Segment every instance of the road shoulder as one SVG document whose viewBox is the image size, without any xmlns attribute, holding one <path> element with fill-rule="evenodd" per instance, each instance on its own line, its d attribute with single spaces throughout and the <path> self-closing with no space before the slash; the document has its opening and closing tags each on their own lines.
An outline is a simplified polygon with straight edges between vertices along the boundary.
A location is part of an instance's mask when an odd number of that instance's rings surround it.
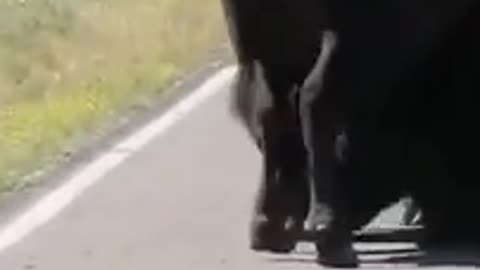
<svg viewBox="0 0 480 270">
<path fill-rule="evenodd" d="M 217 72 L 227 66 L 234 64 L 234 59 L 227 45 L 222 48 L 212 52 L 201 67 L 194 68 L 192 72 L 181 77 L 153 100 L 143 106 L 139 106 L 128 110 L 118 117 L 107 123 L 95 134 L 90 134 L 82 140 L 79 147 L 65 156 L 55 164 L 46 164 L 41 170 L 34 172 L 29 176 L 32 184 L 21 190 L 0 194 L 0 228 L 2 228 L 46 194 L 62 185 L 73 172 L 85 166 L 99 155 L 151 121 L 163 114 L 193 91 L 197 89 L 198 85 Z"/>
</svg>

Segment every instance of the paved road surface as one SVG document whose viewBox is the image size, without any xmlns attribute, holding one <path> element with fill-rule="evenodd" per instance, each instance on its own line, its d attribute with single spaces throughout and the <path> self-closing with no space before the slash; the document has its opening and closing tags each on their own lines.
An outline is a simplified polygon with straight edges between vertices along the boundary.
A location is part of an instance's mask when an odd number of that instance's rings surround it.
<svg viewBox="0 0 480 270">
<path fill-rule="evenodd" d="M 188 116 L 174 125 L 166 132 L 154 139 L 120 166 L 109 172 L 103 179 L 80 196 L 55 218 L 0 254 L 0 270 L 30 269 L 53 270 L 147 270 L 155 269 L 170 270 L 297 269 L 319 269 L 313 262 L 314 256 L 311 245 L 304 244 L 295 255 L 283 256 L 251 253 L 247 248 L 247 223 L 259 174 L 259 156 L 242 129 L 230 116 L 227 109 L 229 91 L 223 90 L 218 92 L 192 111 Z M 373 264 L 374 268 L 386 266 L 382 264 Z M 222 88 L 227 88 L 229 84 L 223 84 Z"/>
</svg>

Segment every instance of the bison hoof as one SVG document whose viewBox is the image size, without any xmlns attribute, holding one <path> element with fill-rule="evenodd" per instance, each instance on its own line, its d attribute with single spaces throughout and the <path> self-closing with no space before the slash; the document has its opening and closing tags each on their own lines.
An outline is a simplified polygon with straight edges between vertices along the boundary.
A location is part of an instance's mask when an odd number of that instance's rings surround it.
<svg viewBox="0 0 480 270">
<path fill-rule="evenodd" d="M 322 244 L 317 242 L 316 246 L 318 254 L 317 257 L 317 263 L 323 266 L 329 267 L 342 268 L 354 268 L 358 267 L 359 263 L 357 254 L 353 248 L 352 244 L 348 242 L 341 244 L 338 242 L 330 245 L 324 243 Z"/>
<path fill-rule="evenodd" d="M 294 234 L 293 229 L 286 229 L 286 225 L 285 221 L 280 222 L 276 222 L 269 220 L 266 218 L 257 218 L 253 223 L 251 229 L 251 233 L 250 248 L 255 251 L 265 251 L 275 253 L 288 253 L 295 249 L 296 243 L 294 238 Z"/>
<path fill-rule="evenodd" d="M 354 268 L 358 267 L 359 263 L 357 255 L 353 249 L 343 249 L 339 250 L 330 250 L 326 252 L 319 252 L 317 256 L 317 263 L 323 266 L 329 267 L 342 268 Z"/>
</svg>

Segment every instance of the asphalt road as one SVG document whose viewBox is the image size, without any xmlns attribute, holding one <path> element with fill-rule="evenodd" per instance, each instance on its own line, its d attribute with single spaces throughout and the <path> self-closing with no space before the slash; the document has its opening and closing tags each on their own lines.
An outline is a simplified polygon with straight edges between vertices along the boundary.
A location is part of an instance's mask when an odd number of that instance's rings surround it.
<svg viewBox="0 0 480 270">
<path fill-rule="evenodd" d="M 300 244 L 296 253 L 289 255 L 258 254 L 248 250 L 247 235 L 247 225 L 260 172 L 259 156 L 244 131 L 228 112 L 229 82 L 216 86 L 222 88 L 191 111 L 183 118 L 140 148 L 123 163 L 111 170 L 52 219 L 0 253 L 0 270 L 30 269 L 61 270 L 147 270 L 155 269 L 170 270 L 297 269 L 320 269 L 314 262 L 315 257 L 311 244 Z M 363 267 L 375 269 L 393 265 L 382 263 L 381 256 Z M 398 211 L 393 209 L 381 219 L 386 222 L 395 222 Z M 392 245 L 362 247 L 365 248 L 392 248 Z M 407 264 L 401 264 L 394 267 L 412 268 Z"/>
</svg>

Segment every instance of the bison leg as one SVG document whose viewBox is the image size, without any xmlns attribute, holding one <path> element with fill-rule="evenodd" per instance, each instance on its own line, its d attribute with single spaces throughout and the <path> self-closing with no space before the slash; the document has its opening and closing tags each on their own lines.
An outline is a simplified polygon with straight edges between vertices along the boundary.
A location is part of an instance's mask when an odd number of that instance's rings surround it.
<svg viewBox="0 0 480 270">
<path fill-rule="evenodd" d="M 280 187 L 272 185 L 265 180 L 262 180 L 261 187 L 257 198 L 252 221 L 250 231 L 250 248 L 257 251 L 268 251 L 276 253 L 287 253 L 295 248 L 296 241 L 295 236 L 297 232 L 303 229 L 303 221 L 306 215 L 304 215 L 302 209 L 291 207 L 299 204 L 296 197 L 298 195 L 291 191 L 281 190 Z"/>
<path fill-rule="evenodd" d="M 252 136 L 262 154 L 263 160 L 263 172 L 250 230 L 251 248 L 258 251 L 287 252 L 291 251 L 295 245 L 295 233 L 303 228 L 303 224 L 308 213 L 309 201 L 309 190 L 306 166 L 306 154 L 296 112 L 292 109 L 293 105 L 286 96 L 275 96 L 266 81 L 261 63 L 255 62 L 250 68 L 254 69 L 253 72 L 245 72 L 244 78 L 239 81 L 250 82 L 236 89 L 251 91 L 249 95 L 245 95 L 245 92 L 239 92 L 241 96 L 237 100 L 247 99 L 246 104 L 253 106 L 243 114 L 252 116 L 248 122 Z"/>
<path fill-rule="evenodd" d="M 264 153 L 264 172 L 251 230 L 252 242 L 252 249 L 259 250 L 267 250 L 275 252 L 288 252 L 294 248 L 296 242 L 295 234 L 303 229 L 306 218 L 308 214 L 310 199 L 310 191 L 306 163 L 306 156 L 300 131 L 300 127 L 286 131 L 284 126 L 275 125 L 267 126 Z"/>
<path fill-rule="evenodd" d="M 340 106 L 337 94 L 332 87 L 331 82 L 332 77 L 331 70 L 327 70 L 327 65 L 331 65 L 336 45 L 336 35 L 331 32 L 324 32 L 322 51 L 313 70 L 306 80 L 301 92 L 300 111 L 302 122 L 304 140 L 309 151 L 309 163 L 313 178 L 315 197 L 318 203 L 332 208 L 332 220 L 326 225 L 324 239 L 317 239 L 316 244 L 318 252 L 318 262 L 323 265 L 338 267 L 358 267 L 358 259 L 353 247 L 351 227 L 349 223 L 348 213 L 343 210 L 339 203 L 335 201 L 335 192 L 337 192 L 335 185 L 336 179 L 337 160 L 335 150 L 336 139 L 339 133 L 340 119 L 338 112 Z"/>
<path fill-rule="evenodd" d="M 279 167 L 277 163 L 282 155 L 276 155 L 274 151 L 268 151 L 263 155 L 266 160 L 260 189 L 257 198 L 251 230 L 251 248 L 258 251 L 265 250 L 276 252 L 290 252 L 294 247 L 296 242 L 295 238 L 295 234 L 303 229 L 304 222 L 307 216 L 309 208 L 309 189 L 306 170 L 304 166 L 305 162 L 297 165 L 297 161 L 289 165 L 285 164 Z M 304 159 L 305 154 L 299 155 L 292 155 L 300 160 Z M 268 159 L 274 159 L 273 162 Z"/>
</svg>

